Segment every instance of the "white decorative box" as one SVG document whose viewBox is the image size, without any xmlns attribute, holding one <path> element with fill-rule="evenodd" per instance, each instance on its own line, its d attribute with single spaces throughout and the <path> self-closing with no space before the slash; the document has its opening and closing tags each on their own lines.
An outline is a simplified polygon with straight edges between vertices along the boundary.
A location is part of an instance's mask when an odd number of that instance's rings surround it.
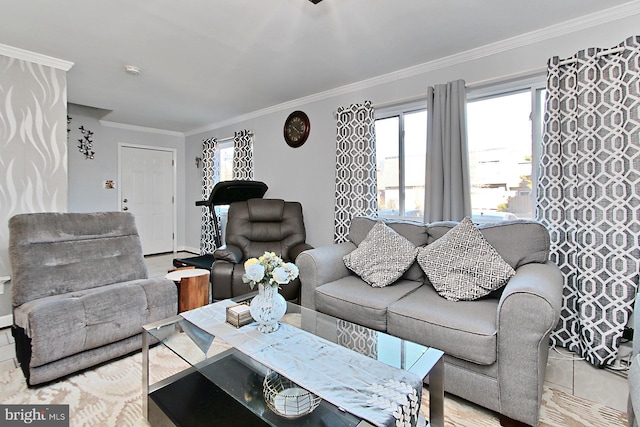
<svg viewBox="0 0 640 427">
<path fill-rule="evenodd" d="M 253 318 L 251 317 L 250 308 L 248 303 L 242 303 L 233 305 L 226 308 L 226 321 L 237 328 L 253 322 Z"/>
</svg>

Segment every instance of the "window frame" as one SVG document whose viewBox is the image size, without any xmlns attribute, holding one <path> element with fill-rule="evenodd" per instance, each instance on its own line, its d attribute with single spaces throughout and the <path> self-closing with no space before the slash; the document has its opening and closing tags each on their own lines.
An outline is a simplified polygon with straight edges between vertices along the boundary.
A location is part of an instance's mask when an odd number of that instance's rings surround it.
<svg viewBox="0 0 640 427">
<path fill-rule="evenodd" d="M 406 217 L 405 196 L 405 165 L 405 132 L 404 115 L 425 111 L 427 110 L 427 103 L 426 99 L 414 101 L 408 103 L 398 104 L 387 107 L 380 108 L 375 110 L 374 121 L 397 117 L 399 118 L 398 135 L 398 194 L 398 215 L 384 215 L 383 218 L 394 219 L 399 219 L 415 221 L 420 217 Z M 378 143 L 376 138 L 376 144 Z"/>
<path fill-rule="evenodd" d="M 532 206 L 532 219 L 536 219 L 536 209 L 537 191 L 542 138 L 543 128 L 542 130 L 545 110 L 545 100 L 543 96 L 546 86 L 545 74 L 537 74 L 530 77 L 502 82 L 473 87 L 467 89 L 467 103 L 505 96 L 518 93 L 529 92 L 531 101 L 530 117 L 531 151 L 532 155 L 531 164 L 531 173 L 532 187 L 530 195 Z M 489 220 L 485 222 L 496 222 L 500 220 Z"/>
</svg>

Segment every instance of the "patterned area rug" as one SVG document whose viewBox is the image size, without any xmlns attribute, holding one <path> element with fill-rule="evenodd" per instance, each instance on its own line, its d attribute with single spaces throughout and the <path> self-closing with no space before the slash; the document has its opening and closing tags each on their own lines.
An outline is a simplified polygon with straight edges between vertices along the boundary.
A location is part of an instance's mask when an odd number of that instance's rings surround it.
<svg viewBox="0 0 640 427">
<path fill-rule="evenodd" d="M 0 373 L 0 402 L 7 404 L 70 404 L 70 426 L 135 426 L 145 427 L 149 425 L 142 416 L 142 384 L 141 353 L 136 353 L 54 383 L 31 389 L 27 388 L 22 372 L 18 369 Z M 626 414 L 605 406 L 545 387 L 540 422 L 541 427 L 616 426 L 627 427 Z M 500 425 L 496 414 L 454 396 L 447 395 L 445 402 L 445 418 L 447 427 L 496 427 Z M 153 382 L 186 368 L 186 364 L 164 348 L 156 347 L 151 350 L 150 359 L 155 362 L 150 370 Z M 423 391 L 422 414 L 428 414 L 428 389 Z"/>
</svg>

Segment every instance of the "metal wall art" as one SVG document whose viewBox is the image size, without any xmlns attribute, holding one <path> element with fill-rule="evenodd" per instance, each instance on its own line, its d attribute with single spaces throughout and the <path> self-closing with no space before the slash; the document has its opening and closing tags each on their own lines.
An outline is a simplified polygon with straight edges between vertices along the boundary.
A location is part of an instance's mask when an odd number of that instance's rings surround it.
<svg viewBox="0 0 640 427">
<path fill-rule="evenodd" d="M 82 138 L 77 139 L 79 143 L 77 147 L 82 154 L 84 154 L 86 159 L 94 159 L 95 152 L 93 150 L 93 132 L 89 130 L 84 128 L 84 126 L 80 126 L 78 129 L 82 132 Z M 67 116 L 67 122 L 69 126 L 72 119 L 70 116 Z M 67 131 L 68 135 L 71 129 L 68 126 Z"/>
</svg>

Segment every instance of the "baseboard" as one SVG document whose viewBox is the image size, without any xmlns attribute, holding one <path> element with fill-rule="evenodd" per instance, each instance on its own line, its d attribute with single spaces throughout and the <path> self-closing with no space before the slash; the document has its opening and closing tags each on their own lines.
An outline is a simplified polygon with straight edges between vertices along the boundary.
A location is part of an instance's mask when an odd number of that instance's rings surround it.
<svg viewBox="0 0 640 427">
<path fill-rule="evenodd" d="M 198 255 L 200 254 L 200 250 L 199 248 L 189 247 L 187 246 L 177 247 L 177 251 L 182 252 L 189 252 L 195 254 L 193 255 Z"/>
<path fill-rule="evenodd" d="M 10 315 L 0 316 L 0 328 L 4 328 L 9 327 L 13 324 L 13 318 L 12 314 L 8 314 Z"/>
</svg>

